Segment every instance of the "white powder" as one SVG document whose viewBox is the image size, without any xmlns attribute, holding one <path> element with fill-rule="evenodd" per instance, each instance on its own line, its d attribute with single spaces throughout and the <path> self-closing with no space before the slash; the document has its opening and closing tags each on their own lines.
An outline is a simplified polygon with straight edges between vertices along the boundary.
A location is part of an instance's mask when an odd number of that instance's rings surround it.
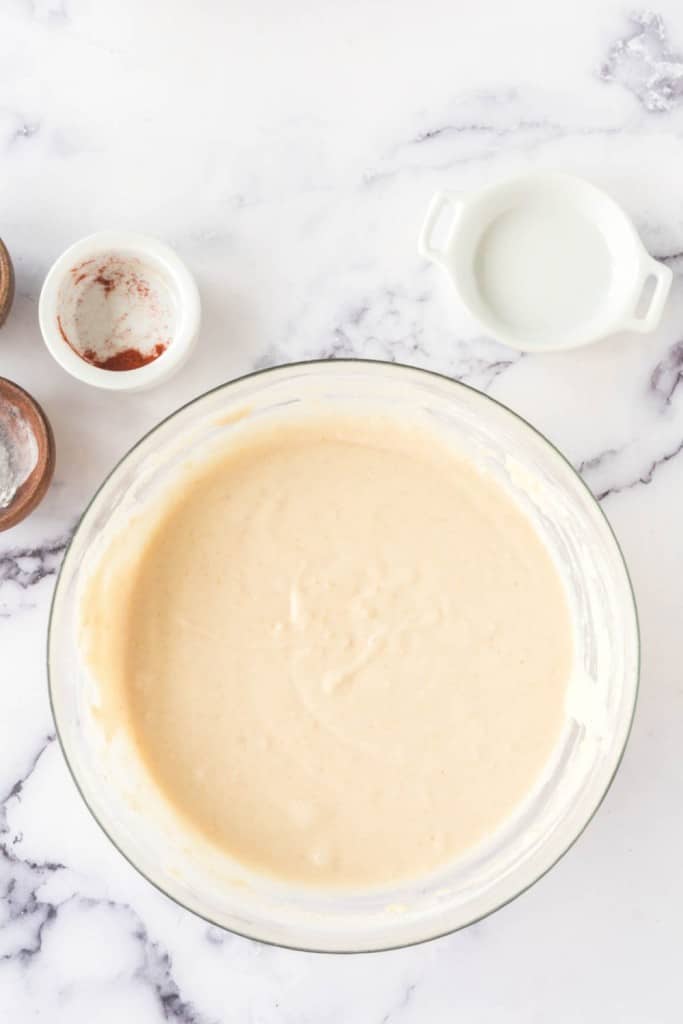
<svg viewBox="0 0 683 1024">
<path fill-rule="evenodd" d="M 38 458 L 38 447 L 35 436 L 18 408 L 11 403 L 3 401 L 0 407 L 0 509 L 7 508 L 12 501 L 17 491 L 34 469 Z"/>
<path fill-rule="evenodd" d="M 0 439 L 0 508 L 6 507 L 12 499 L 14 491 L 12 484 L 12 468 L 8 450 Z"/>
</svg>

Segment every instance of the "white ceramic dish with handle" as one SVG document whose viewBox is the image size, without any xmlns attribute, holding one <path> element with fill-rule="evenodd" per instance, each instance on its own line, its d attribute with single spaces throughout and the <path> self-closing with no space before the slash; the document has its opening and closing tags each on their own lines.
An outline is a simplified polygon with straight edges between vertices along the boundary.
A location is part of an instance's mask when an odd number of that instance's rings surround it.
<svg viewBox="0 0 683 1024">
<path fill-rule="evenodd" d="M 650 332 L 658 326 L 672 281 L 672 270 L 648 255 L 630 219 L 611 197 L 583 179 L 555 172 L 538 172 L 490 186 L 468 196 L 439 191 L 433 198 L 418 240 L 420 254 L 445 269 L 465 307 L 487 332 L 510 347 L 527 351 L 559 350 L 583 346 L 620 331 Z"/>
<path fill-rule="evenodd" d="M 639 649 L 635 604 L 623 558 L 603 512 L 575 471 L 553 446 L 523 420 L 487 396 L 437 374 L 395 364 L 341 360 L 289 365 L 262 371 L 224 385 L 195 400 L 159 424 L 133 448 L 106 479 L 83 516 L 63 562 L 53 599 L 48 646 L 49 686 L 58 735 L 72 774 L 89 808 L 116 846 L 145 877 L 177 902 L 219 926 L 271 943 L 318 951 L 368 951 L 416 943 L 465 926 L 508 902 L 536 881 L 567 851 L 598 808 L 619 764 L 631 724 L 637 692 Z M 212 849 L 202 847 L 158 807 L 149 781 L 133 749 L 109 749 L 91 712 L 92 687 L 79 645 L 79 594 L 92 554 L 109 530 L 129 514 L 143 513 L 188 461 L 209 456 L 213 446 L 227 444 L 252 422 L 321 407 L 333 412 L 378 412 L 426 420 L 480 467 L 498 479 L 531 518 L 560 569 L 574 621 L 575 665 L 568 696 L 565 726 L 543 777 L 516 814 L 487 841 L 434 875 L 374 889 L 325 890 L 280 883 L 254 874 Z"/>
</svg>

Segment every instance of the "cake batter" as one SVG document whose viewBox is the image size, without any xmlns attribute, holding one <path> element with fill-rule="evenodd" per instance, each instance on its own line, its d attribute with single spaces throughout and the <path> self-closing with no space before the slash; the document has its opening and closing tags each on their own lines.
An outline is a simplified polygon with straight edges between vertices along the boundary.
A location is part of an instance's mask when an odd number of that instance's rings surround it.
<svg viewBox="0 0 683 1024">
<path fill-rule="evenodd" d="M 86 654 L 99 685 L 108 729 L 127 729 L 157 786 L 184 822 L 253 870 L 287 881 L 325 885 L 379 885 L 426 874 L 463 853 L 502 824 L 537 781 L 559 736 L 572 657 L 571 622 L 564 590 L 552 560 L 530 522 L 500 487 L 430 433 L 383 417 L 284 419 L 275 428 L 251 428 L 213 461 L 189 471 L 169 495 L 153 524 L 144 519 L 113 538 L 90 579 L 83 599 L 82 625 Z"/>
</svg>

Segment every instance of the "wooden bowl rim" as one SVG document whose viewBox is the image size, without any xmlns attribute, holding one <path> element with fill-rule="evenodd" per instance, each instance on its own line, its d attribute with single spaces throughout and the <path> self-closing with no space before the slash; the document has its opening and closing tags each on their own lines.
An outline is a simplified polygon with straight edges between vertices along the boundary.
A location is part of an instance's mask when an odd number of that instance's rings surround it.
<svg viewBox="0 0 683 1024">
<path fill-rule="evenodd" d="M 52 479 L 55 466 L 55 448 L 54 435 L 49 421 L 41 406 L 31 395 L 18 385 L 11 381 L 0 377 L 0 399 L 7 399 L 18 406 L 28 423 L 34 435 L 38 448 L 38 453 L 35 467 L 18 489 L 9 505 L 0 511 L 0 532 L 15 526 L 32 512 L 44 497 Z"/>
</svg>

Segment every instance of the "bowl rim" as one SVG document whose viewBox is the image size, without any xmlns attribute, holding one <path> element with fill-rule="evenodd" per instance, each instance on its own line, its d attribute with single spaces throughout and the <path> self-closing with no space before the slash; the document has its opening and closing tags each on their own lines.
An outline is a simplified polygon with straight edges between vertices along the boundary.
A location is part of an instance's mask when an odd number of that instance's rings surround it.
<svg viewBox="0 0 683 1024">
<path fill-rule="evenodd" d="M 594 819 L 613 783 L 622 762 L 632 729 L 640 691 L 641 651 L 640 627 L 636 597 L 627 563 L 617 536 L 603 508 L 579 473 L 560 449 L 524 417 L 491 395 L 437 371 L 398 362 L 363 358 L 346 357 L 338 359 L 321 359 L 301 360 L 260 368 L 223 382 L 184 403 L 162 418 L 133 444 L 106 474 L 88 501 L 73 530 L 58 571 L 51 599 L 46 640 L 46 662 L 48 697 L 58 743 L 74 784 L 91 816 L 113 846 L 144 880 L 176 905 L 212 926 L 255 942 L 297 952 L 342 955 L 386 952 L 421 945 L 463 930 L 507 906 L 524 894 L 558 864 L 573 847 Z M 113 837 L 90 805 L 72 765 L 61 733 L 53 696 L 50 652 L 55 608 L 58 600 L 62 576 L 73 544 L 91 507 L 102 490 L 126 459 L 152 435 L 174 417 L 212 394 L 247 380 L 284 370 L 327 365 L 353 366 L 364 365 L 388 367 L 436 379 L 472 392 L 513 416 L 542 440 L 569 469 L 599 512 L 614 543 L 624 573 L 633 613 L 635 652 L 635 675 L 632 705 L 624 733 L 623 742 L 610 775 L 599 798 L 581 827 L 556 857 L 531 881 L 492 908 L 458 925 L 417 939 L 387 944 L 380 947 L 349 949 L 332 949 L 274 941 L 226 926 L 186 904 L 165 889 L 134 862 Z"/>
<path fill-rule="evenodd" d="M 54 434 L 51 424 L 42 406 L 30 393 L 10 379 L 0 376 L 0 399 L 7 398 L 24 403 L 38 450 L 36 463 L 33 469 L 16 491 L 8 505 L 0 510 L 0 533 L 8 530 L 22 522 L 32 513 L 43 500 L 51 484 L 55 469 L 56 459 L 56 448 Z"/>
</svg>

